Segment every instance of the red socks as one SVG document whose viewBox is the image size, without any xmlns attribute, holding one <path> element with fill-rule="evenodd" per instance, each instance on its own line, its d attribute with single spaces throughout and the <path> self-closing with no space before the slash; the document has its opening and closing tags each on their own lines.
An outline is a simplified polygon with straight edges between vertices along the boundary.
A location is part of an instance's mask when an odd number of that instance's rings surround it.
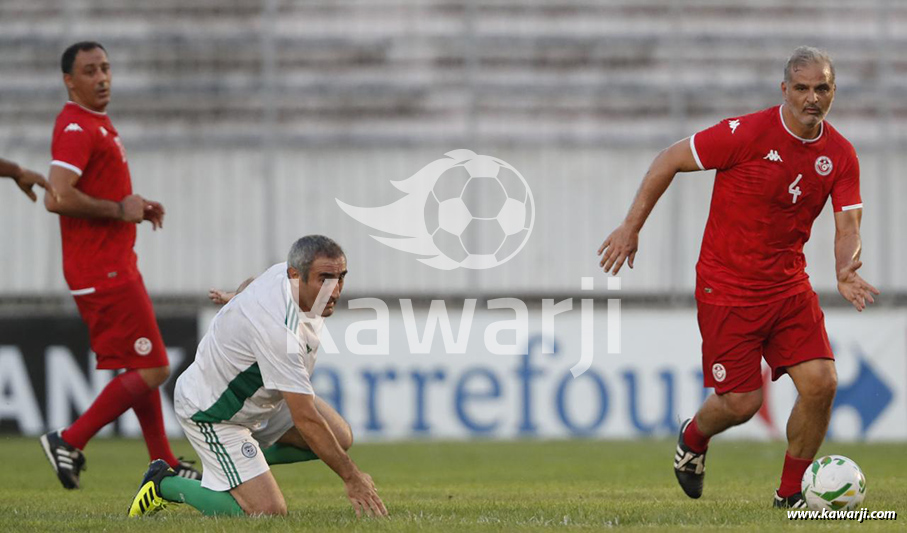
<svg viewBox="0 0 907 533">
<path fill-rule="evenodd" d="M 114 421 L 140 398 L 148 393 L 150 389 L 136 370 L 130 370 L 116 377 L 105 387 L 86 412 L 81 415 L 71 426 L 62 432 L 61 436 L 64 441 L 81 450 L 96 433 L 109 423 Z"/>
<path fill-rule="evenodd" d="M 801 487 L 802 477 L 811 464 L 813 460 L 812 458 L 800 458 L 794 457 L 786 453 L 785 458 L 778 495 L 783 498 L 791 496 L 801 491 Z M 702 453 L 707 449 L 710 438 L 701 433 L 694 417 L 683 433 L 683 443 L 695 453 Z"/>
<path fill-rule="evenodd" d="M 166 435 L 163 418 L 160 393 L 159 389 L 154 389 L 134 403 L 132 407 L 140 423 L 151 461 L 162 459 L 172 467 L 178 466 L 179 462 L 172 452 Z"/>
<path fill-rule="evenodd" d="M 699 454 L 705 452 L 709 444 L 710 437 L 703 434 L 698 428 L 695 417 L 686 428 L 683 435 L 683 443 L 694 452 Z"/>
<path fill-rule="evenodd" d="M 788 497 L 801 491 L 801 484 L 803 475 L 812 463 L 813 459 L 809 458 L 799 458 L 793 457 L 786 453 L 785 458 L 778 495 L 783 498 Z"/>
<path fill-rule="evenodd" d="M 129 370 L 113 379 L 103 390 L 86 412 L 81 415 L 72 425 L 61 433 L 62 440 L 81 450 L 98 431 L 115 420 L 131 407 L 139 420 L 151 460 L 162 459 L 174 468 L 179 462 L 172 452 L 165 432 L 159 388 L 150 389 L 136 370 Z"/>
</svg>

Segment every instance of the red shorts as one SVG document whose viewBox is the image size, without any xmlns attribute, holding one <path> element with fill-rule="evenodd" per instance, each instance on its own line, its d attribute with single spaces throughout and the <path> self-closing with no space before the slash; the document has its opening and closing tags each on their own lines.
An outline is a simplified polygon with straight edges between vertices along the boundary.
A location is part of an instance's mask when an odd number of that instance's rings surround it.
<svg viewBox="0 0 907 533">
<path fill-rule="evenodd" d="M 97 355 L 97 369 L 129 369 L 161 367 L 169 364 L 166 349 L 154 313 L 150 299 L 144 286 L 143 281 L 140 277 L 117 286 L 86 294 L 74 295 L 75 300 L 82 318 L 89 330 L 91 348 Z"/>
<path fill-rule="evenodd" d="M 772 381 L 776 380 L 786 372 L 786 368 L 812 359 L 834 359 L 824 323 L 824 316 L 815 293 L 811 290 L 768 304 L 748 307 L 726 306 L 698 303 L 698 318 L 702 340 L 704 386 L 714 387 L 717 394 L 754 391 L 762 388 L 761 361 L 763 357 L 772 369 Z"/>
</svg>

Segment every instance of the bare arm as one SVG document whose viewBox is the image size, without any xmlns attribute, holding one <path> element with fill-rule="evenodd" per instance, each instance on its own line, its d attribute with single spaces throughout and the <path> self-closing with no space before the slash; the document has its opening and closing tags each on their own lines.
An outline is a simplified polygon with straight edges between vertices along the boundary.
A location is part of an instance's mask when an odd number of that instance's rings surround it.
<svg viewBox="0 0 907 533">
<path fill-rule="evenodd" d="M 671 183 L 676 173 L 700 170 L 693 155 L 689 138 L 685 138 L 660 152 L 653 161 L 644 178 L 623 223 L 608 236 L 598 250 L 598 254 L 602 256 L 600 266 L 606 272 L 616 275 L 626 260 L 632 269 L 638 245 L 638 235 L 655 205 Z"/>
<path fill-rule="evenodd" d="M 213 288 L 209 290 L 208 296 L 211 301 L 216 304 L 223 305 L 227 303 L 238 294 L 241 292 L 256 279 L 254 276 L 247 279 L 238 286 L 236 290 L 231 292 Z"/>
<path fill-rule="evenodd" d="M 840 294 L 854 306 L 860 313 L 866 306 L 866 302 L 874 303 L 873 294 L 878 295 L 879 291 L 855 272 L 863 265 L 860 259 L 861 249 L 860 225 L 862 213 L 862 209 L 854 209 L 835 213 L 835 257 L 838 289 Z"/>
<path fill-rule="evenodd" d="M 7 160 L 0 158 L 0 177 L 10 177 L 15 179 L 18 174 L 21 170 L 17 164 Z"/>
<path fill-rule="evenodd" d="M 33 189 L 35 185 L 47 189 L 47 183 L 44 177 L 38 173 L 22 167 L 13 162 L 0 158 L 0 177 L 9 177 L 13 179 L 21 190 L 34 202 L 38 199 Z"/>
<path fill-rule="evenodd" d="M 79 178 L 78 174 L 68 169 L 53 165 L 51 168 L 49 181 L 54 193 L 45 195 L 44 203 L 47 210 L 51 212 L 76 218 L 104 218 L 134 222 L 141 222 L 141 203 L 137 214 L 134 200 L 129 203 L 130 210 L 126 211 L 126 201 L 130 196 L 119 202 L 94 198 L 76 189 L 75 185 Z"/>
<path fill-rule="evenodd" d="M 135 223 L 140 223 L 144 220 L 151 220 L 154 230 L 163 226 L 164 208 L 160 203 L 147 200 L 136 194 L 127 196 L 118 202 L 93 197 L 82 192 L 75 187 L 79 177 L 74 171 L 52 164 L 49 180 L 52 193 L 45 194 L 44 204 L 48 211 L 69 217 L 94 219 L 103 218 Z"/>
<path fill-rule="evenodd" d="M 342 448 L 323 417 L 316 409 L 313 395 L 296 393 L 282 392 L 290 410 L 295 425 L 313 452 L 345 481 L 351 479 L 359 470 Z"/>
<path fill-rule="evenodd" d="M 287 392 L 281 392 L 289 408 L 296 428 L 300 433 L 311 450 L 343 480 L 351 503 L 359 517 L 363 509 L 368 515 L 387 516 L 387 510 L 378 495 L 371 477 L 359 469 L 340 445 L 323 416 L 317 410 L 313 395 Z"/>
</svg>

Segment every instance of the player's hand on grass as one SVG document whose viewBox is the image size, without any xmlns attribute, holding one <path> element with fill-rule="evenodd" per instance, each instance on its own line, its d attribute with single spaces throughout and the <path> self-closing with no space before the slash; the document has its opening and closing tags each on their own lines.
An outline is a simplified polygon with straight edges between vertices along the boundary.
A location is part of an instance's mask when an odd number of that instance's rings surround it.
<svg viewBox="0 0 907 533">
<path fill-rule="evenodd" d="M 866 307 L 866 302 L 874 303 L 873 295 L 879 295 L 880 291 L 866 281 L 855 272 L 862 266 L 862 261 L 856 260 L 849 265 L 842 269 L 838 273 L 838 289 L 841 295 L 847 300 L 853 304 L 857 311 L 862 312 Z"/>
<path fill-rule="evenodd" d="M 19 174 L 14 178 L 18 187 L 34 202 L 38 201 L 35 193 L 32 189 L 36 185 L 45 189 L 46 191 L 48 188 L 48 184 L 44 176 L 36 172 L 21 167 Z"/>
<path fill-rule="evenodd" d="M 212 288 L 213 289 L 209 289 L 208 296 L 211 301 L 216 304 L 220 305 L 224 305 L 230 301 L 236 294 L 235 292 L 230 292 Z"/>
<path fill-rule="evenodd" d="M 151 222 L 154 230 L 162 228 L 165 211 L 163 206 L 158 202 L 148 200 L 144 200 L 144 216 L 143 220 L 147 220 Z"/>
<path fill-rule="evenodd" d="M 140 224 L 144 219 L 144 212 L 145 200 L 139 195 L 134 194 L 125 197 L 120 202 L 121 210 L 120 219 L 126 222 Z"/>
<path fill-rule="evenodd" d="M 356 513 L 357 518 L 361 517 L 364 512 L 367 516 L 380 517 L 387 516 L 388 512 L 385 506 L 378 495 L 375 485 L 370 475 L 363 472 L 357 472 L 354 476 L 344 483 L 348 497 Z"/>
<path fill-rule="evenodd" d="M 622 224 L 609 235 L 598 250 L 598 255 L 601 256 L 600 266 L 605 273 L 611 272 L 612 275 L 616 275 L 626 260 L 630 268 L 633 268 L 635 256 L 638 248 L 638 232 L 627 226 Z"/>
</svg>

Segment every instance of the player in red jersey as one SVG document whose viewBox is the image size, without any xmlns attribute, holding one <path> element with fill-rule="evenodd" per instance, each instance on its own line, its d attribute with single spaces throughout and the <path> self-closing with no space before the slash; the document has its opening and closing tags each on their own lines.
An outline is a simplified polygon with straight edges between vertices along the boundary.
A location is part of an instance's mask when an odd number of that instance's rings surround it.
<svg viewBox="0 0 907 533">
<path fill-rule="evenodd" d="M 13 179 L 21 190 L 34 202 L 38 199 L 33 189 L 34 185 L 47 189 L 47 184 L 45 178 L 40 174 L 22 167 L 11 161 L 0 158 L 0 177 L 9 177 Z"/>
<path fill-rule="evenodd" d="M 837 286 L 840 294 L 861 312 L 879 291 L 859 276 L 861 246 L 860 229 L 862 206 L 859 189 L 859 164 L 852 145 L 824 119 L 835 97 L 835 71 L 829 55 L 812 47 L 799 47 L 789 59 L 781 87 L 783 105 L 723 121 L 665 149 L 654 160 L 623 223 L 608 236 L 598 251 L 604 271 L 616 275 L 625 261 L 633 268 L 640 228 L 677 172 L 717 169 L 710 211 L 697 266 L 696 296 L 702 341 L 704 385 L 716 389 L 696 414 L 682 425 L 674 463 L 675 473 L 685 493 L 695 499 L 702 495 L 707 445 L 712 436 L 750 419 L 762 405 L 761 358 L 771 366 L 773 381 L 787 372 L 797 388 L 798 398 L 787 424 L 788 447 L 779 487 L 774 496 L 774 507 L 805 507 L 799 486 L 801 478 L 823 441 L 829 423 L 837 380 L 833 355 L 824 325 L 824 316 L 806 275 L 803 248 L 814 222 L 830 195 L 834 209 Z"/>
<path fill-rule="evenodd" d="M 110 100 L 111 72 L 106 50 L 96 42 L 80 42 L 69 47 L 62 56 L 63 79 L 70 98 L 57 118 L 53 133 L 51 169 L 49 179 L 54 194 L 45 194 L 45 208 L 60 215 L 64 274 L 83 320 L 88 325 L 92 350 L 96 352 L 98 369 L 125 369 L 107 385 L 87 411 L 69 427 L 43 435 L 40 442 L 63 486 L 68 489 L 80 488 L 79 474 L 86 462 L 82 450 L 94 434 L 132 407 L 139 420 L 151 459 L 162 459 L 185 477 L 200 478 L 199 473 L 173 455 L 165 434 L 159 389 L 170 374 L 167 353 L 133 251 L 137 224 L 147 219 L 155 229 L 163 226 L 164 206 L 133 193 L 125 149 L 105 110 Z"/>
</svg>

